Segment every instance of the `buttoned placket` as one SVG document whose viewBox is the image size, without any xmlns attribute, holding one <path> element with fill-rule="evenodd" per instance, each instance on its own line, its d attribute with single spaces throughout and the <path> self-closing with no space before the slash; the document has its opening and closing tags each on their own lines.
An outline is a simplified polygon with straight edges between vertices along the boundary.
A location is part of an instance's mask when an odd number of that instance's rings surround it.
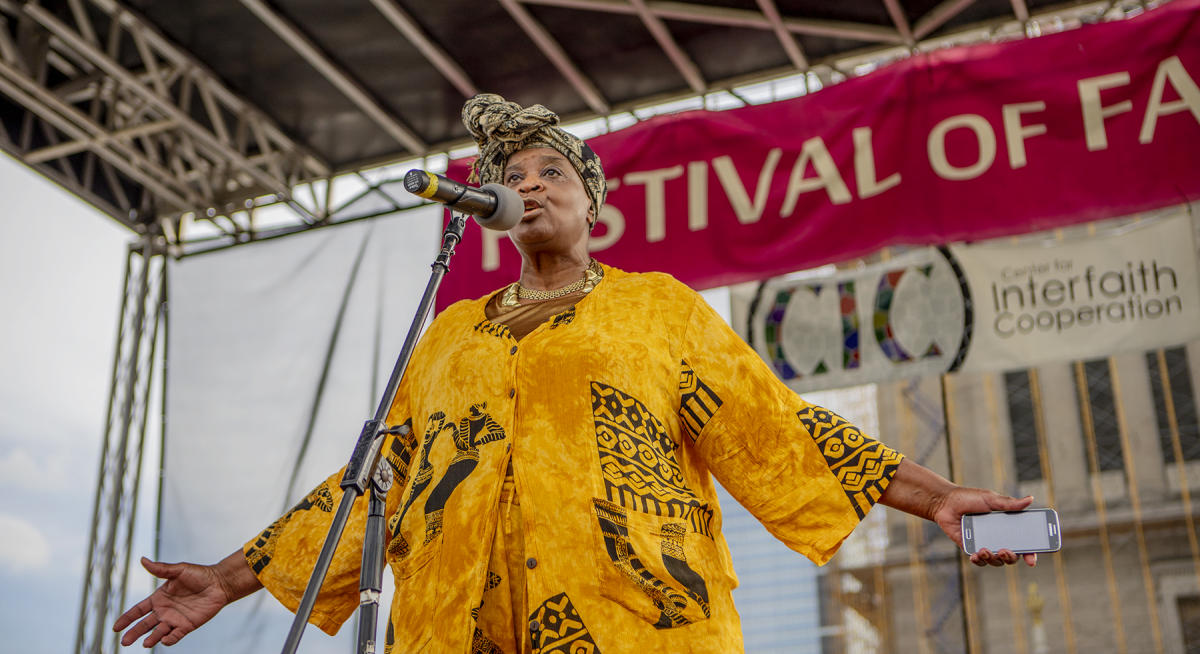
<svg viewBox="0 0 1200 654">
<path fill-rule="evenodd" d="M 519 373 L 522 360 L 521 354 L 522 346 L 511 334 L 506 332 L 506 337 L 510 345 L 509 352 L 508 378 L 512 432 L 510 436 L 512 445 L 506 466 L 512 468 L 514 500 L 519 503 L 520 491 L 517 468 L 517 440 L 519 436 L 519 423 L 518 406 L 520 399 L 518 388 Z M 528 618 L 525 613 L 530 595 L 528 574 L 521 581 L 524 586 L 525 607 L 512 606 L 514 627 Z M 516 628 L 519 637 L 516 643 L 517 652 L 523 652 L 530 649 L 532 638 L 530 632 Z M 528 346 L 530 339 L 545 325 L 540 325 L 524 337 L 521 341 Z M 518 526 L 526 535 L 523 546 L 528 549 L 528 533 L 523 524 Z M 525 520 L 524 512 L 521 512 L 521 520 Z M 510 502 L 508 506 L 510 510 L 514 502 Z M 504 519 L 510 519 L 505 514 Z M 511 584 L 517 580 L 510 580 Z"/>
<path fill-rule="evenodd" d="M 516 443 L 519 422 L 518 409 L 521 394 L 519 388 L 520 370 L 523 362 L 522 351 L 531 347 L 551 329 L 558 317 L 567 311 L 575 310 L 577 305 L 573 305 L 565 311 L 552 316 L 518 341 L 506 332 L 505 337 L 509 345 L 509 391 L 512 432 L 509 436 L 513 444 L 508 457 L 513 470 L 515 497 L 520 498 L 520 487 L 516 461 L 518 456 Z M 539 565 L 536 557 L 530 555 L 526 560 L 525 589 L 526 605 L 525 610 L 529 608 L 529 598 L 534 596 L 531 590 L 531 576 Z M 537 619 L 527 619 L 525 637 L 529 639 L 527 643 L 517 643 L 518 651 L 527 651 L 526 644 L 535 642 L 542 627 Z M 524 549 L 528 553 L 536 539 L 530 539 L 530 532 L 525 529 Z M 514 615 L 513 619 L 517 624 L 526 619 L 525 615 Z M 528 519 L 522 511 L 522 520 Z M 514 612 L 519 609 L 513 607 Z M 502 518 L 507 519 L 507 515 Z"/>
</svg>

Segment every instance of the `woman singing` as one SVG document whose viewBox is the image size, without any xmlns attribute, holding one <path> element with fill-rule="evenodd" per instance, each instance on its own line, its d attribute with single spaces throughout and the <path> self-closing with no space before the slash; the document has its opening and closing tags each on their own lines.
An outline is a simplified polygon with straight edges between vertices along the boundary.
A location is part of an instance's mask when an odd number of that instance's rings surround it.
<svg viewBox="0 0 1200 654">
<path fill-rule="evenodd" d="M 876 501 L 933 521 L 960 545 L 959 519 L 965 513 L 1023 509 L 1032 501 L 953 484 L 862 433 L 834 413 L 795 396 L 695 292 L 664 273 L 630 274 L 591 259 L 587 239 L 607 193 L 600 160 L 584 142 L 557 127 L 558 116 L 538 104 L 524 109 L 495 95 L 479 95 L 465 104 L 462 118 L 480 146 L 472 181 L 505 184 L 524 198 L 524 218 L 508 235 L 523 257 L 520 279 L 488 296 L 455 304 L 440 313 L 418 346 L 389 415 L 389 424 L 412 428 L 383 446 L 396 480 L 387 497 L 387 558 L 396 579 L 385 652 L 733 652 L 742 650 L 740 623 L 730 593 L 736 582 L 724 536 L 713 476 L 783 543 L 819 564 L 827 561 Z M 292 611 L 298 604 L 333 512 L 339 472 L 234 554 L 214 566 L 144 562 L 147 570 L 168 581 L 118 619 L 114 629 L 130 628 L 121 641 L 173 644 L 229 603 L 264 586 Z M 360 499 L 310 620 L 332 634 L 358 607 L 359 542 L 367 502 Z M 977 565 L 1014 564 L 1019 557 L 1008 550 L 971 556 Z"/>
</svg>

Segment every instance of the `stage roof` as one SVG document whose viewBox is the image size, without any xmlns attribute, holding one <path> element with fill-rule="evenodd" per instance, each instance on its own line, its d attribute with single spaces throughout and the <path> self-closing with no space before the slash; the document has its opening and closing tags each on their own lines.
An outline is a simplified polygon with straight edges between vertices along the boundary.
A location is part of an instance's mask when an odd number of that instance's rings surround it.
<svg viewBox="0 0 1200 654">
<path fill-rule="evenodd" d="M 825 83 L 856 74 L 855 62 L 899 57 L 952 42 L 1019 37 L 1062 28 L 1063 16 L 1076 23 L 1141 9 L 1144 3 L 1053 4 L 1044 0 L 685 0 L 206 0 L 201 2 L 170 0 L 0 0 L 0 146 L 134 230 L 168 227 L 182 215 L 229 217 L 264 199 L 285 202 L 310 225 L 331 220 L 329 199 L 303 202 L 291 196 L 300 183 L 470 144 L 458 115 L 464 99 L 478 92 L 495 92 L 523 104 L 542 102 L 570 121 L 608 115 L 655 103 L 725 91 L 756 80 L 809 71 Z"/>
</svg>

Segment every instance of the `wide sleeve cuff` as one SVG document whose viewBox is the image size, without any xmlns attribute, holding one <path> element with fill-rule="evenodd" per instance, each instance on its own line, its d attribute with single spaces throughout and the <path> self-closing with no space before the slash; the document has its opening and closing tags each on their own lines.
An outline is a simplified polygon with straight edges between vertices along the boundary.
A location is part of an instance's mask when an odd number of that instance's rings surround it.
<svg viewBox="0 0 1200 654">
<path fill-rule="evenodd" d="M 299 605 L 333 517 L 335 497 L 341 494 L 337 484 L 342 474 L 340 470 L 318 486 L 290 511 L 281 517 L 244 545 L 243 553 L 249 566 L 264 587 L 293 613 Z M 366 509 L 366 499 L 360 498 L 355 503 L 308 622 L 333 635 L 351 615 L 357 605 L 362 540 L 352 537 L 363 532 Z"/>
</svg>

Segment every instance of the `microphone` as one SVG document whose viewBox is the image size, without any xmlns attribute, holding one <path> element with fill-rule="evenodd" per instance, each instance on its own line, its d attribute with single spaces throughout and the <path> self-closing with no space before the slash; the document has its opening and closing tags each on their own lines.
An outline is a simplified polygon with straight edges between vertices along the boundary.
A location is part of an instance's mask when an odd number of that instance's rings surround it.
<svg viewBox="0 0 1200 654">
<path fill-rule="evenodd" d="M 476 188 L 457 182 L 446 177 L 418 169 L 414 169 L 407 172 L 403 180 L 405 190 L 420 197 L 445 204 L 448 208 L 474 216 L 477 223 L 486 228 L 506 232 L 520 222 L 525 210 L 524 202 L 517 192 L 502 185 L 493 183 Z"/>
</svg>

